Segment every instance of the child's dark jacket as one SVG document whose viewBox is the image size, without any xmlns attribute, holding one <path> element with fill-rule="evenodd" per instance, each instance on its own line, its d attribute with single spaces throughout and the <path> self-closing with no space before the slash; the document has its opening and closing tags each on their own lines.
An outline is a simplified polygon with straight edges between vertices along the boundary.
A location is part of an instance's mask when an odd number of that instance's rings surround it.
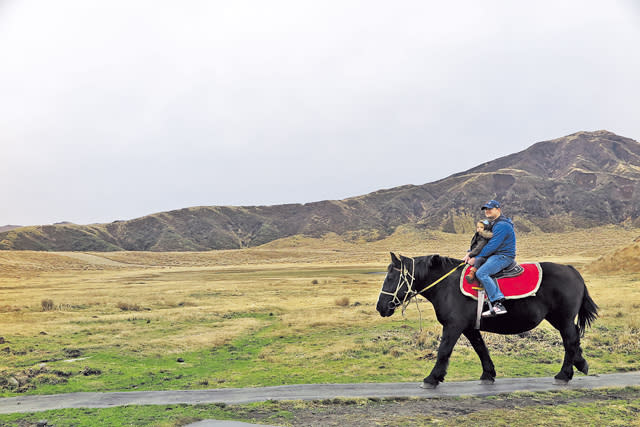
<svg viewBox="0 0 640 427">
<path fill-rule="evenodd" d="M 482 249 L 488 242 L 493 236 L 493 233 L 490 231 L 484 230 L 481 232 L 476 232 L 473 237 L 471 241 L 470 249 L 468 252 L 469 257 L 475 257 L 480 253 Z"/>
</svg>

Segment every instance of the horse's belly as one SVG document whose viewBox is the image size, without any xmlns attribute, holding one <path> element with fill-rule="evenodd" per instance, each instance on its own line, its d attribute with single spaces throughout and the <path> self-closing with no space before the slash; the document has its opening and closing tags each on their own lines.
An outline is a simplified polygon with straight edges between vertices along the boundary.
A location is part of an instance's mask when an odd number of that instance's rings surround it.
<svg viewBox="0 0 640 427">
<path fill-rule="evenodd" d="M 542 318 L 538 319 L 529 317 L 524 318 L 508 313 L 507 314 L 495 317 L 496 318 L 485 318 L 481 320 L 480 329 L 482 331 L 503 334 L 516 334 L 528 331 L 538 326 L 543 319 Z"/>
</svg>

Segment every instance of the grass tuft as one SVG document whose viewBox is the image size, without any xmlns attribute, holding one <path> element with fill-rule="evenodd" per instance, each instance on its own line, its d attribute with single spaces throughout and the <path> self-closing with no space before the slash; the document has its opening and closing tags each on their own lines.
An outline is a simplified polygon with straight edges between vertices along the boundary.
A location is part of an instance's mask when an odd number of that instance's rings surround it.
<svg viewBox="0 0 640 427">
<path fill-rule="evenodd" d="M 42 311 L 50 311 L 54 310 L 54 301 L 51 299 L 43 299 L 41 302 Z"/>
<path fill-rule="evenodd" d="M 345 307 L 349 306 L 350 301 L 349 297 L 343 296 L 344 297 L 336 298 L 334 301 L 334 302 L 336 306 Z"/>
<path fill-rule="evenodd" d="M 124 302 L 121 301 L 116 304 L 117 308 L 118 308 L 123 311 L 142 311 L 142 308 L 137 304 L 130 303 Z"/>
</svg>

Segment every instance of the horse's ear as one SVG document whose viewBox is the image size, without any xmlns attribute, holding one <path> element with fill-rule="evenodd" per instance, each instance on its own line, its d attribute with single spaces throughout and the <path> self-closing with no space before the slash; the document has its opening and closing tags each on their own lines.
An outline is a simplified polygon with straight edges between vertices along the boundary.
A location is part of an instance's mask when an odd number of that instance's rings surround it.
<svg viewBox="0 0 640 427">
<path fill-rule="evenodd" d="M 400 268 L 401 264 L 401 262 L 399 258 L 392 252 L 390 252 L 391 258 L 391 260 L 395 267 Z"/>
<path fill-rule="evenodd" d="M 429 266 L 436 266 L 440 264 L 441 264 L 441 259 L 439 255 L 440 254 L 436 254 L 432 255 L 429 261 Z"/>
</svg>

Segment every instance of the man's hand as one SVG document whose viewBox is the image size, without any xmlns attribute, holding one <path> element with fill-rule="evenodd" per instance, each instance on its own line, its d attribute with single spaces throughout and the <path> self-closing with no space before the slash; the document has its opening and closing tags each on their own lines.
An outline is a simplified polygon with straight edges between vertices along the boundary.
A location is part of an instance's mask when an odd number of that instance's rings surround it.
<svg viewBox="0 0 640 427">
<path fill-rule="evenodd" d="M 476 258 L 474 257 L 472 258 L 470 258 L 467 262 L 468 264 L 473 266 L 475 264 L 475 260 Z"/>
<path fill-rule="evenodd" d="M 463 263 L 464 262 L 468 264 L 470 259 L 468 252 L 463 259 Z"/>
</svg>

